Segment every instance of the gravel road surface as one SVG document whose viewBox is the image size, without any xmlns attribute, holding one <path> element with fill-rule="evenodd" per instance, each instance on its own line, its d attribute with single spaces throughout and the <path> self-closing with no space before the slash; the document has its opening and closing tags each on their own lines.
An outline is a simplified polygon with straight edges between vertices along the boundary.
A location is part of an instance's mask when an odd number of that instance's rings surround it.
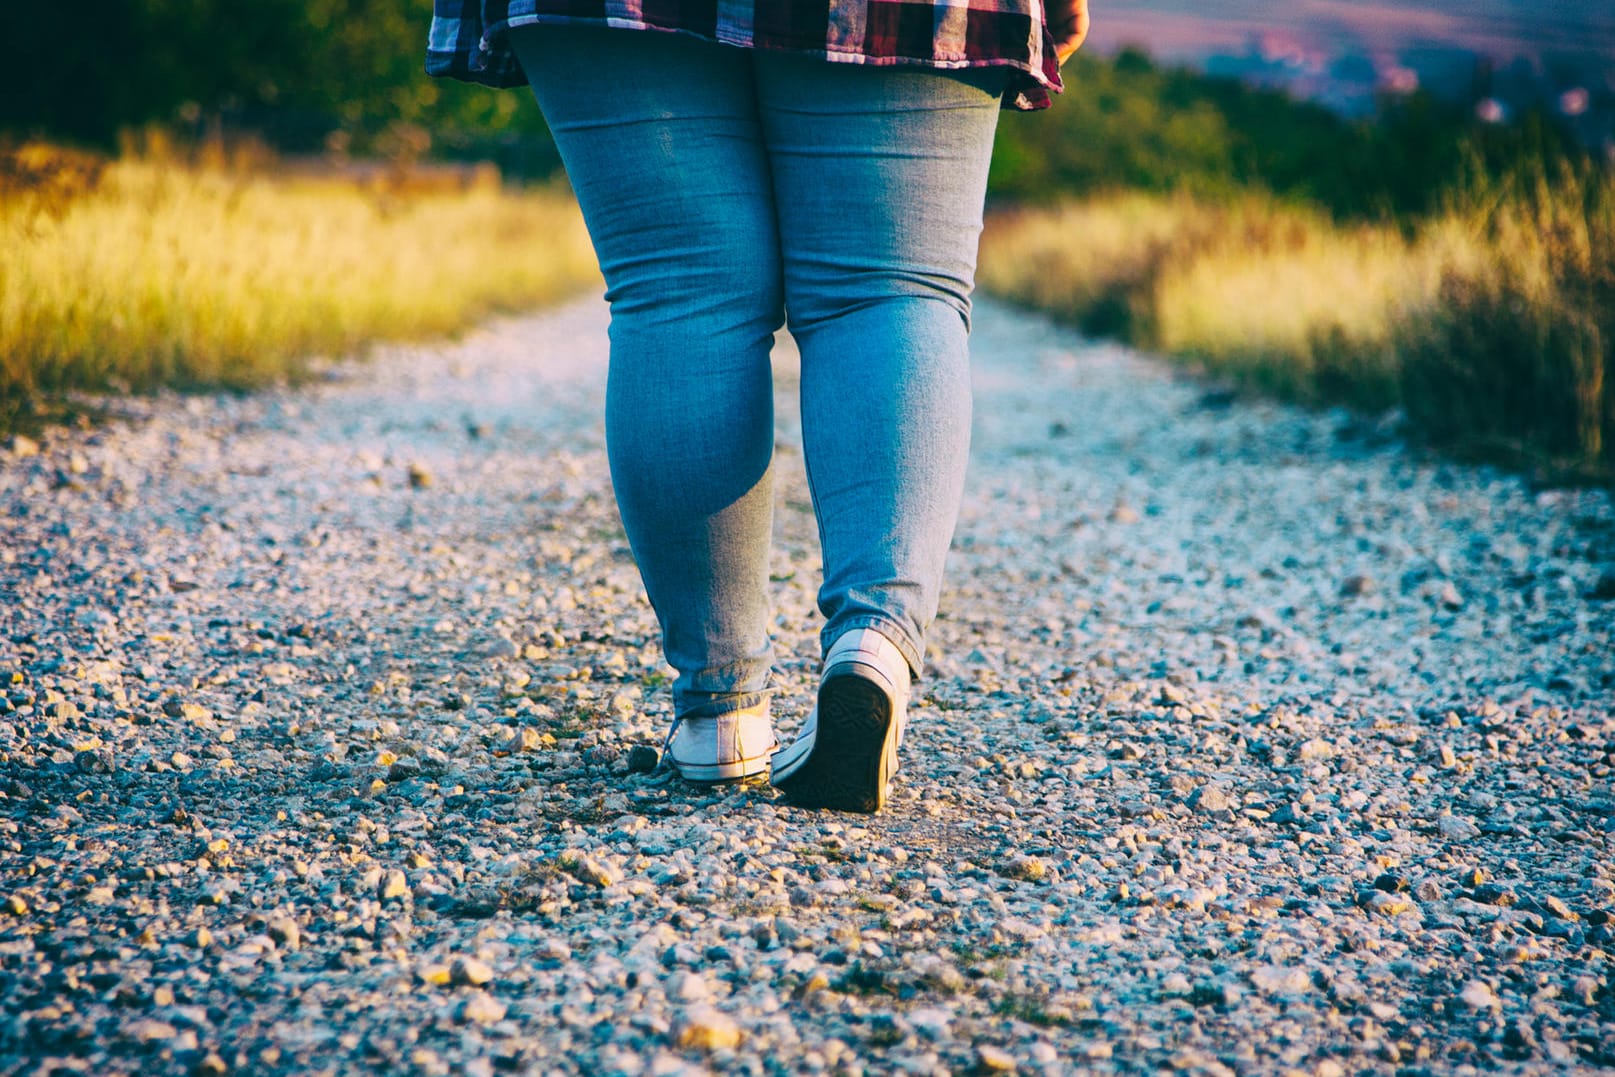
<svg viewBox="0 0 1615 1077">
<path fill-rule="evenodd" d="M 1615 1066 L 1615 512 L 1605 491 L 1534 489 L 1515 476 L 1420 456 L 1384 425 L 1233 399 L 1160 364 L 989 302 L 979 307 L 974 470 L 891 809 L 875 818 L 800 811 L 762 785 L 702 790 L 648 767 L 670 719 L 667 673 L 611 499 L 601 433 L 605 310 L 592 300 L 492 326 L 448 347 L 389 350 L 298 390 L 130 404 L 127 418 L 0 454 L 0 1074 L 996 1073 L 1550 1073 Z M 816 671 L 816 546 L 792 407 L 794 358 L 783 341 L 776 559 L 779 725 L 787 736 L 806 713 Z"/>
</svg>

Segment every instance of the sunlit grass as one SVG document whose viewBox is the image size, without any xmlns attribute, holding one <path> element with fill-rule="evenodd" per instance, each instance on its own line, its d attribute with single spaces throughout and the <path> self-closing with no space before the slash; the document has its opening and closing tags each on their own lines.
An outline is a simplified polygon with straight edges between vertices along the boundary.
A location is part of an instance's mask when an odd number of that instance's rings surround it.
<svg viewBox="0 0 1615 1077">
<path fill-rule="evenodd" d="M 992 216 L 982 242 L 982 286 L 1070 321 L 1091 333 L 1108 334 L 1197 363 L 1240 384 L 1310 403 L 1343 403 L 1366 410 L 1402 407 L 1415 427 L 1436 442 L 1580 470 L 1608 473 L 1615 461 L 1615 254 L 1615 179 L 1565 173 L 1522 180 L 1472 197 L 1436 219 L 1407 227 L 1336 224 L 1323 214 L 1254 197 L 1221 204 L 1130 193 L 1049 210 L 1013 211 Z"/>
<path fill-rule="evenodd" d="M 405 174 L 364 178 L 288 172 L 259 164 L 182 161 L 170 156 L 131 156 L 108 163 L 35 144 L 11 152 L 0 175 L 0 411 L 0 427 L 36 401 L 71 390 L 145 389 L 161 385 L 247 387 L 298 375 L 312 357 L 348 355 L 371 341 L 450 334 L 494 312 L 532 307 L 586 287 L 597 278 L 586 235 L 572 199 L 562 191 L 515 193 L 502 189 L 495 174 L 462 183 L 412 182 Z"/>
</svg>

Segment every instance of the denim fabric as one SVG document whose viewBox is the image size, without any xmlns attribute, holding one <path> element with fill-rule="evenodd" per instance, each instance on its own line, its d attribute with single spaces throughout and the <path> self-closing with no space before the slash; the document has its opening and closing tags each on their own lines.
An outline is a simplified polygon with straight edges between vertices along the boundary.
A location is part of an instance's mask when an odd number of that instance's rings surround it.
<svg viewBox="0 0 1615 1077">
<path fill-rule="evenodd" d="M 967 347 L 971 292 L 990 152 L 1006 72 L 864 67 L 718 45 L 676 34 L 537 25 L 514 30 L 510 37 L 554 135 L 602 265 L 611 315 L 606 426 L 611 473 L 623 523 L 660 623 L 679 713 L 718 697 L 764 690 L 769 680 L 768 558 L 771 534 L 772 334 L 787 319 L 800 348 L 804 448 L 823 552 L 824 647 L 852 627 L 871 626 L 894 640 L 918 674 L 962 491 L 971 418 Z"/>
</svg>

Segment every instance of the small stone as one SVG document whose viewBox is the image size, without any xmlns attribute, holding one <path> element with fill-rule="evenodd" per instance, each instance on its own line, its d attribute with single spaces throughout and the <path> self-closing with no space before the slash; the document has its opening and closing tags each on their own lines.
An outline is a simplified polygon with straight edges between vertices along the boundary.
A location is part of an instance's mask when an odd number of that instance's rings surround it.
<svg viewBox="0 0 1615 1077">
<path fill-rule="evenodd" d="M 907 1015 L 909 1023 L 915 1030 L 928 1039 L 939 1042 L 951 1037 L 951 1017 L 947 1011 L 936 1007 L 922 1007 L 912 1011 Z"/>
<path fill-rule="evenodd" d="M 163 1007 L 175 1005 L 175 994 L 171 986 L 165 984 L 161 984 L 153 989 L 151 999 L 154 1006 Z"/>
<path fill-rule="evenodd" d="M 616 763 L 621 758 L 622 752 L 616 745 L 598 745 L 585 751 L 583 757 L 585 762 L 594 766 L 609 767 Z"/>
<path fill-rule="evenodd" d="M 1222 789 L 1214 785 L 1208 785 L 1197 788 L 1188 799 L 1188 805 L 1197 811 L 1208 814 L 1229 811 L 1237 806 L 1234 800 Z"/>
<path fill-rule="evenodd" d="M 280 917 L 270 921 L 267 927 L 268 934 L 284 949 L 290 951 L 296 951 L 300 948 L 301 940 L 300 930 L 296 920 L 289 917 Z"/>
<path fill-rule="evenodd" d="M 1364 907 L 1372 912 L 1389 917 L 1397 916 L 1410 910 L 1413 906 L 1411 899 L 1401 893 L 1390 893 L 1382 891 L 1374 891 L 1364 903 Z"/>
<path fill-rule="evenodd" d="M 1504 1031 L 1503 1040 L 1503 1045 L 1512 1052 L 1527 1054 L 1534 1050 L 1538 1044 L 1535 1034 L 1528 1023 L 1517 1019 L 1508 1023 Z"/>
<path fill-rule="evenodd" d="M 1297 759 L 1302 762 L 1312 762 L 1332 758 L 1336 753 L 1336 747 L 1332 742 L 1319 738 L 1314 738 L 1301 743 L 1297 753 Z"/>
<path fill-rule="evenodd" d="M 1580 918 L 1563 900 L 1556 896 L 1549 896 L 1544 899 L 1543 906 L 1553 916 L 1561 920 L 1574 921 Z"/>
<path fill-rule="evenodd" d="M 1466 1005 L 1477 1010 L 1493 1010 L 1501 1008 L 1501 1000 L 1489 983 L 1478 979 L 1469 981 L 1459 993 L 1459 997 Z"/>
<path fill-rule="evenodd" d="M 477 654 L 484 658 L 493 659 L 510 659 L 519 657 L 521 652 L 520 646 L 510 639 L 503 637 L 496 637 L 481 644 L 477 649 Z"/>
<path fill-rule="evenodd" d="M 977 1047 L 977 1061 L 978 1067 L 982 1072 L 999 1073 L 1014 1073 L 1017 1067 L 1014 1057 L 1008 1052 L 996 1046 L 983 1044 Z"/>
<path fill-rule="evenodd" d="M 1117 503 L 1108 514 L 1109 522 L 1125 525 L 1137 524 L 1141 518 L 1138 511 L 1125 503 Z"/>
<path fill-rule="evenodd" d="M 12 893 L 5 898 L 4 905 L 6 911 L 15 916 L 26 916 L 29 911 L 29 906 L 21 896 Z"/>
<path fill-rule="evenodd" d="M 408 467 L 408 481 L 411 489 L 424 489 L 430 487 L 434 481 L 434 477 L 431 472 L 419 463 L 411 462 Z"/>
<path fill-rule="evenodd" d="M 1450 611 L 1461 610 L 1465 604 L 1463 597 L 1454 585 L 1449 581 L 1442 586 L 1438 595 L 1438 601 L 1442 607 Z"/>
<path fill-rule="evenodd" d="M 19 459 L 40 455 L 41 449 L 39 442 L 20 434 L 15 434 L 7 440 L 7 449 L 12 457 Z"/>
<path fill-rule="evenodd" d="M 1194 986 L 1186 975 L 1181 972 L 1171 972 L 1163 979 L 1160 989 L 1160 995 L 1164 998 L 1184 998 L 1191 997 L 1194 992 Z"/>
<path fill-rule="evenodd" d="M 704 1000 L 711 996 L 710 988 L 705 978 L 696 972 L 684 971 L 675 980 L 669 995 L 682 1001 L 689 1002 Z"/>
<path fill-rule="evenodd" d="M 1000 872 L 1006 877 L 1026 881 L 1040 881 L 1047 878 L 1049 871 L 1047 863 L 1037 856 L 1018 855 L 1009 861 Z"/>
<path fill-rule="evenodd" d="M 466 997 L 457 1009 L 456 1018 L 460 1023 L 471 1024 L 492 1024 L 503 1020 L 508 1011 L 507 1005 L 483 991 L 475 991 Z"/>
<path fill-rule="evenodd" d="M 1311 978 L 1304 968 L 1289 966 L 1261 966 L 1251 971 L 1250 978 L 1253 986 L 1265 995 L 1303 995 L 1311 992 L 1314 986 Z"/>
<path fill-rule="evenodd" d="M 228 1065 L 220 1055 L 210 1052 L 194 1065 L 192 1072 L 200 1077 L 221 1077 L 229 1071 Z"/>
<path fill-rule="evenodd" d="M 418 761 L 410 757 L 400 757 L 389 764 L 386 777 L 387 782 L 394 783 L 408 780 L 417 777 L 422 773 L 422 769 Z"/>
<path fill-rule="evenodd" d="M 1592 976 L 1580 976 L 1572 983 L 1572 995 L 1584 1006 L 1592 1007 L 1597 1000 L 1600 990 L 1600 981 Z"/>
<path fill-rule="evenodd" d="M 535 727 L 528 726 L 521 729 L 519 735 L 519 750 L 527 752 L 535 752 L 541 750 L 545 747 L 544 739 L 547 735 Z"/>
<path fill-rule="evenodd" d="M 403 899 L 409 892 L 407 877 L 401 869 L 391 869 L 383 877 L 378 886 L 379 899 L 383 901 Z"/>
<path fill-rule="evenodd" d="M 1375 582 L 1371 576 L 1360 574 L 1356 574 L 1347 577 L 1343 580 L 1340 589 L 1341 597 L 1360 597 L 1372 594 L 1375 589 Z"/>
<path fill-rule="evenodd" d="M 124 1032 L 129 1038 L 142 1043 L 149 1043 L 172 1040 L 178 1035 L 178 1030 L 174 1025 L 151 1018 L 143 1018 L 134 1021 L 125 1026 Z"/>
<path fill-rule="evenodd" d="M 740 1027 L 732 1018 L 711 1006 L 698 1006 L 687 1012 L 677 1034 L 676 1044 L 681 1048 L 707 1050 L 733 1049 L 740 1044 L 742 1036 Z"/>
<path fill-rule="evenodd" d="M 562 866 L 580 880 L 604 889 L 621 882 L 621 875 L 616 869 L 607 863 L 586 854 L 574 854 L 568 858 L 563 859 Z"/>
<path fill-rule="evenodd" d="M 1442 838 L 1451 841 L 1468 841 L 1480 836 L 1480 830 L 1475 824 L 1464 818 L 1445 813 L 1439 817 L 1437 821 L 1438 830 Z"/>
<path fill-rule="evenodd" d="M 450 965 L 450 978 L 453 983 L 480 986 L 490 983 L 495 977 L 494 970 L 486 963 L 474 957 L 457 957 Z"/>
<path fill-rule="evenodd" d="M 627 768 L 630 773 L 649 773 L 655 771 L 660 762 L 660 752 L 654 747 L 647 745 L 635 745 L 629 750 L 627 758 Z"/>
<path fill-rule="evenodd" d="M 190 944 L 197 949 L 205 949 L 212 946 L 214 939 L 212 934 L 206 926 L 198 926 L 190 937 Z"/>
<path fill-rule="evenodd" d="M 184 701 L 175 698 L 171 698 L 163 703 L 163 710 L 166 715 L 173 718 L 179 718 L 194 724 L 204 724 L 212 720 L 213 714 L 209 709 L 198 704 Z"/>
</svg>

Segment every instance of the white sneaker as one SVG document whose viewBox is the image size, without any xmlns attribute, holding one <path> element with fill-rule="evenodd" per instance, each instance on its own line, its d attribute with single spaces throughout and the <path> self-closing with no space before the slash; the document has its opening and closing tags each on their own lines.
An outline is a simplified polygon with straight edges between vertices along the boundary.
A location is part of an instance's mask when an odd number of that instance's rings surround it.
<svg viewBox="0 0 1615 1077">
<path fill-rule="evenodd" d="M 905 656 L 887 637 L 872 629 L 853 629 L 837 639 L 826 656 L 817 702 L 796 740 L 773 756 L 771 782 L 793 802 L 802 806 L 874 813 L 885 806 L 889 779 L 896 773 L 910 687 L 910 670 Z"/>
<path fill-rule="evenodd" d="M 769 696 L 764 694 L 758 702 L 738 710 L 709 713 L 717 704 L 703 704 L 676 718 L 664 744 L 663 756 L 685 780 L 695 782 L 717 782 L 737 780 L 761 774 L 768 768 L 771 754 L 778 745 L 772 729 Z"/>
</svg>

